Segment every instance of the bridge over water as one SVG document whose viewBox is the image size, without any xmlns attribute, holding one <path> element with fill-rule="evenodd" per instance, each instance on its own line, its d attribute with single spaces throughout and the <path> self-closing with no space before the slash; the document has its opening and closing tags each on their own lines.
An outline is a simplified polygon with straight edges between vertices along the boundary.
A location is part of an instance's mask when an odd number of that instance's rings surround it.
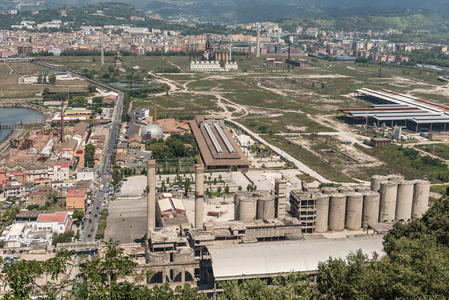
<svg viewBox="0 0 449 300">
<path fill-rule="evenodd" d="M 16 122 L 14 123 L 5 123 L 7 124 L 0 123 L 0 129 L 10 129 L 23 128 L 25 127 L 39 125 L 43 123 L 41 122 Z"/>
</svg>

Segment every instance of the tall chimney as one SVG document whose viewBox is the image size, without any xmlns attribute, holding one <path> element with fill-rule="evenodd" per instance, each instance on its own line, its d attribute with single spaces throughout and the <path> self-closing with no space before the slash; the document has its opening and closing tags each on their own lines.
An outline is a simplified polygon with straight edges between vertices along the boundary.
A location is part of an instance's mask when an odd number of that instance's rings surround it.
<svg viewBox="0 0 449 300">
<path fill-rule="evenodd" d="M 64 101 L 65 100 L 61 99 L 61 126 L 60 139 L 61 145 L 64 141 Z"/>
<path fill-rule="evenodd" d="M 150 228 L 156 227 L 156 178 L 155 169 L 156 163 L 154 159 L 152 159 L 147 161 L 147 210 L 148 216 L 147 214 L 148 219 L 147 230 Z"/>
<path fill-rule="evenodd" d="M 258 23 L 256 23 L 257 34 L 256 45 L 256 57 L 259 57 L 260 55 L 260 24 Z"/>
<path fill-rule="evenodd" d="M 101 30 L 101 65 L 104 65 L 104 52 L 103 37 L 103 30 Z"/>
<path fill-rule="evenodd" d="M 194 227 L 197 228 L 202 228 L 203 226 L 203 217 L 204 205 L 203 201 L 204 195 L 204 166 L 201 164 L 196 164 L 195 167 L 195 222 Z"/>
</svg>

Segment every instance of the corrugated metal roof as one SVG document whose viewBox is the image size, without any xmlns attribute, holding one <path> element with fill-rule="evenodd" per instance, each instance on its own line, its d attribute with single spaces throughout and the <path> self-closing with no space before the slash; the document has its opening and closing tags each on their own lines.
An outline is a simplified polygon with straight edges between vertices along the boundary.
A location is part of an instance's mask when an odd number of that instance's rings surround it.
<svg viewBox="0 0 449 300">
<path fill-rule="evenodd" d="M 344 258 L 351 252 L 361 249 L 365 253 L 371 256 L 374 251 L 380 254 L 384 254 L 382 245 L 383 235 L 357 238 L 327 239 L 259 243 L 249 244 L 207 246 L 211 256 L 213 272 L 216 280 L 224 280 L 237 277 L 268 275 L 297 271 L 302 271 L 304 272 L 317 270 L 318 266 L 318 262 L 327 260 L 331 257 L 336 258 Z"/>
</svg>

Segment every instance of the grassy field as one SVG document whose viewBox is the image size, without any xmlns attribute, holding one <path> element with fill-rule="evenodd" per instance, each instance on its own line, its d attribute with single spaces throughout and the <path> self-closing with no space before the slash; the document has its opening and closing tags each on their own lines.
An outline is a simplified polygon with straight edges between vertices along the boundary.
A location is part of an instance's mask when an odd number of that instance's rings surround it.
<svg viewBox="0 0 449 300">
<path fill-rule="evenodd" d="M 178 119 L 186 119 L 193 118 L 195 114 L 215 114 L 226 113 L 254 131 L 265 135 L 266 139 L 302 161 L 328 179 L 338 181 L 353 181 L 352 177 L 366 180 L 373 174 L 401 173 L 411 178 L 431 177 L 435 182 L 438 176 L 437 171 L 428 169 L 422 170 L 417 169 L 396 149 L 369 149 L 361 148 L 360 150 L 384 162 L 382 166 L 367 168 L 359 167 L 354 176 L 348 176 L 341 171 L 348 159 L 340 153 L 330 151 L 327 145 L 316 142 L 310 148 L 305 149 L 293 143 L 290 138 L 304 138 L 304 135 L 320 132 L 333 132 L 338 109 L 352 107 L 367 107 L 372 104 L 352 96 L 355 90 L 364 87 L 376 90 L 382 88 L 404 93 L 409 93 L 419 97 L 444 103 L 449 103 L 449 99 L 441 90 L 445 88 L 446 84 L 437 80 L 438 74 L 433 70 L 390 64 L 362 64 L 351 62 L 338 62 L 300 57 L 308 60 L 311 65 L 307 68 L 291 68 L 289 73 L 287 66 L 277 67 L 260 67 L 264 57 L 232 56 L 239 64 L 239 71 L 234 73 L 188 73 L 190 58 L 186 56 L 123 56 L 123 70 L 115 71 L 114 80 L 142 81 L 144 77 L 151 78 L 150 72 L 154 73 L 163 70 L 175 70 L 181 73 L 159 73 L 152 77 L 176 85 L 178 91 L 162 96 L 150 96 L 143 98 L 132 98 L 132 107 L 147 107 L 153 112 L 154 104 L 161 105 L 169 110 L 158 109 L 158 117 L 174 117 Z M 10 65 L 13 70 L 12 75 L 6 65 L 0 65 L 0 98 L 15 97 L 31 97 L 42 91 L 45 85 L 21 85 L 17 83 L 20 76 L 32 74 L 45 70 L 32 64 L 24 63 L 15 63 Z M 97 79 L 103 78 L 113 64 L 114 57 L 105 57 L 105 64 L 100 66 L 100 57 L 45 57 L 49 62 L 74 70 L 83 72 L 87 70 Z M 86 83 L 75 82 L 59 83 L 54 88 L 65 88 Z M 225 97 L 219 104 L 216 95 Z M 344 121 L 338 118 L 339 125 Z"/>
</svg>

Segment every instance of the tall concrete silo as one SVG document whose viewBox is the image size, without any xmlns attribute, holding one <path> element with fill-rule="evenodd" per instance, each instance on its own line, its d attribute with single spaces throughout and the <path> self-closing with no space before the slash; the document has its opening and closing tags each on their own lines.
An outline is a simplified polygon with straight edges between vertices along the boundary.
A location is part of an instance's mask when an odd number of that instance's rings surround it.
<svg viewBox="0 0 449 300">
<path fill-rule="evenodd" d="M 315 232 L 320 233 L 327 232 L 328 228 L 329 210 L 329 196 L 324 194 L 321 194 L 317 196 L 316 201 L 316 213 L 315 228 Z"/>
<path fill-rule="evenodd" d="M 381 184 L 380 191 L 380 203 L 379 222 L 390 222 L 395 220 L 396 203 L 397 197 L 397 182 L 392 181 L 388 181 Z"/>
<path fill-rule="evenodd" d="M 412 209 L 414 190 L 414 181 L 399 181 L 398 184 L 397 198 L 396 209 L 396 217 L 395 215 L 397 221 L 408 221 L 411 219 Z"/>
<path fill-rule="evenodd" d="M 195 165 L 195 228 L 202 228 L 203 226 L 204 201 L 204 165 L 200 164 L 196 164 L 198 165 Z"/>
<path fill-rule="evenodd" d="M 359 230 L 361 227 L 362 222 L 363 200 L 364 199 L 363 194 L 354 192 L 347 195 L 346 216 L 346 228 L 349 230 Z"/>
<path fill-rule="evenodd" d="M 380 187 L 381 182 L 385 181 L 388 179 L 384 176 L 380 175 L 373 175 L 371 178 L 371 190 L 379 193 Z"/>
<path fill-rule="evenodd" d="M 345 194 L 341 194 L 337 193 L 338 194 L 334 194 L 330 195 L 329 218 L 328 225 L 330 230 L 333 231 L 340 231 L 344 230 L 345 220 L 346 198 Z"/>
<path fill-rule="evenodd" d="M 412 219 L 414 219 L 421 218 L 424 213 L 428 208 L 429 195 L 430 191 L 430 183 L 429 181 L 421 180 L 416 180 L 414 186 L 414 192 L 412 210 Z"/>
<path fill-rule="evenodd" d="M 147 227 L 147 231 L 149 227 L 150 228 L 156 227 L 156 176 L 155 171 L 156 161 L 153 159 L 147 161 Z"/>
<path fill-rule="evenodd" d="M 257 219 L 267 220 L 268 219 L 274 219 L 275 217 L 275 203 L 273 198 L 269 195 L 264 195 L 266 196 L 259 197 L 257 200 Z"/>
<path fill-rule="evenodd" d="M 240 199 L 239 204 L 238 214 L 239 216 L 239 220 L 246 221 L 248 221 L 253 220 L 256 215 L 256 198 L 252 197 L 247 197 L 249 198 L 244 198 Z"/>
<path fill-rule="evenodd" d="M 378 192 L 377 192 L 372 191 L 364 193 L 363 207 L 362 216 L 363 227 L 366 228 L 369 222 L 370 223 L 377 223 L 379 219 L 380 195 Z"/>
<path fill-rule="evenodd" d="M 248 192 L 239 191 L 234 194 L 234 220 L 239 220 L 239 213 L 238 215 L 239 210 L 240 200 L 242 199 L 246 199 L 249 194 Z"/>
</svg>

